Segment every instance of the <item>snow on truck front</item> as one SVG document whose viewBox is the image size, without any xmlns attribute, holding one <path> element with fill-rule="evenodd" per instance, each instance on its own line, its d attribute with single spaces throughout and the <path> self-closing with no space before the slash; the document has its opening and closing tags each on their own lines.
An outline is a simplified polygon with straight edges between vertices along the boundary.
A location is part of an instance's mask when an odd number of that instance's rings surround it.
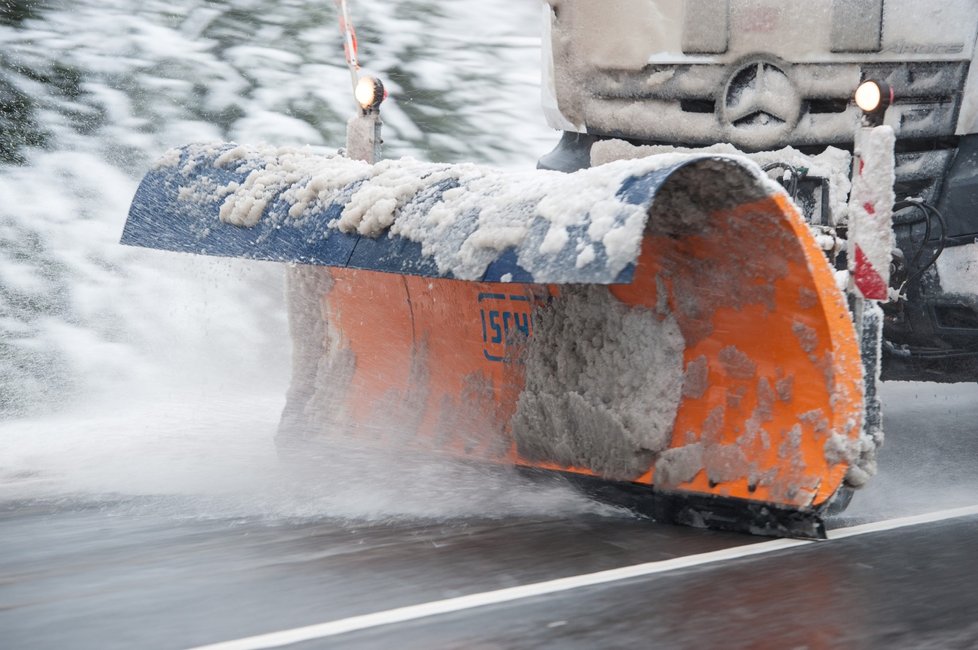
<svg viewBox="0 0 978 650">
<path fill-rule="evenodd" d="M 895 130 L 896 255 L 894 285 L 904 298 L 887 306 L 884 378 L 949 381 L 978 380 L 978 65 L 972 65 L 978 30 L 978 1 L 962 0 L 923 3 L 912 0 L 809 0 L 801 3 L 778 0 L 547 0 L 544 66 L 544 111 L 550 125 L 565 133 L 555 150 L 541 159 L 540 167 L 568 170 L 589 166 L 594 142 L 620 137 L 632 143 L 697 148 L 726 143 L 753 154 L 791 147 L 813 156 L 832 148 L 851 152 L 862 114 L 851 98 L 863 80 L 878 80 L 891 88 L 895 99 L 883 121 Z M 810 206 L 803 206 L 811 222 L 820 222 Z"/>
</svg>

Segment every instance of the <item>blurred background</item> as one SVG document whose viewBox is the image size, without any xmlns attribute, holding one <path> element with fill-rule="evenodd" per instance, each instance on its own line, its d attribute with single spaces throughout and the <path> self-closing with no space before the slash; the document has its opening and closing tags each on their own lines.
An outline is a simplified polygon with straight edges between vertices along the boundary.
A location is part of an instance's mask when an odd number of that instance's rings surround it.
<svg viewBox="0 0 978 650">
<path fill-rule="evenodd" d="M 123 392 L 160 391 L 164 385 L 237 379 L 283 382 L 289 355 L 281 299 L 282 268 L 272 265 L 203 259 L 123 248 L 117 243 L 138 179 L 167 148 L 187 143 L 216 140 L 343 146 L 345 123 L 354 110 L 334 1 L 266 0 L 72 0 L 0 0 L 0 419 L 47 413 Z M 539 1 L 501 0 L 475 3 L 458 0 L 353 0 L 350 4 L 365 69 L 383 76 L 392 97 L 384 106 L 386 156 L 530 167 L 557 139 L 539 114 Z"/>
</svg>

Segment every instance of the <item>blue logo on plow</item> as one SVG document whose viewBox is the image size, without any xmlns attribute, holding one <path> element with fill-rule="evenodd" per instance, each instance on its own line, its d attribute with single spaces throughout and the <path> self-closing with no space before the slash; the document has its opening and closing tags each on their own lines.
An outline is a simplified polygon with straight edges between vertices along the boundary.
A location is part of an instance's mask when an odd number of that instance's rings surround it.
<svg viewBox="0 0 978 650">
<path fill-rule="evenodd" d="M 522 295 L 511 295 L 492 293 L 480 293 L 479 297 L 484 357 L 491 362 L 506 362 L 506 347 L 511 336 L 519 335 L 524 338 L 530 336 L 530 315 L 531 303 L 529 297 Z"/>
</svg>

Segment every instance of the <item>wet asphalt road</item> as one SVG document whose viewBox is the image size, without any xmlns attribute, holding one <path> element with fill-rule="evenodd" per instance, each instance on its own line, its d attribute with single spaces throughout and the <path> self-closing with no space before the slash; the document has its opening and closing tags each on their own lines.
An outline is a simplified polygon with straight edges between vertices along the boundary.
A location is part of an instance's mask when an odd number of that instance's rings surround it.
<svg viewBox="0 0 978 650">
<path fill-rule="evenodd" d="M 325 520 L 272 525 L 244 520 L 182 520 L 134 509 L 131 501 L 45 500 L 0 503 L 0 648 L 187 648 L 451 597 L 762 542 L 746 536 L 673 527 L 622 517 L 585 515 L 569 518 L 523 517 L 354 525 Z M 303 648 L 522 648 L 526 647 L 809 648 L 978 648 L 978 516 L 970 517 L 860 536 L 364 630 L 299 644 Z M 915 385 L 891 385 L 885 391 L 888 437 L 880 475 L 830 527 L 836 528 L 903 515 L 978 503 L 978 386 L 958 386 L 946 391 Z"/>
</svg>

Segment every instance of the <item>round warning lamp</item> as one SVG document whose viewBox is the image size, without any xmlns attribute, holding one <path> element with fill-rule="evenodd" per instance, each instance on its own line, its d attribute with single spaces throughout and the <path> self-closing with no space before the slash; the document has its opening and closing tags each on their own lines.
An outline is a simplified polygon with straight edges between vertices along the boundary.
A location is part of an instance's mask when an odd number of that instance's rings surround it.
<svg viewBox="0 0 978 650">
<path fill-rule="evenodd" d="M 378 78 L 367 76 L 360 78 L 355 88 L 355 98 L 358 103 L 365 112 L 375 110 L 379 106 L 386 96 L 383 84 Z"/>
<path fill-rule="evenodd" d="M 861 84 L 857 89 L 854 98 L 857 105 L 864 113 L 871 114 L 876 114 L 884 112 L 889 105 L 892 99 L 892 90 L 887 84 L 872 80 L 867 80 Z"/>
</svg>

